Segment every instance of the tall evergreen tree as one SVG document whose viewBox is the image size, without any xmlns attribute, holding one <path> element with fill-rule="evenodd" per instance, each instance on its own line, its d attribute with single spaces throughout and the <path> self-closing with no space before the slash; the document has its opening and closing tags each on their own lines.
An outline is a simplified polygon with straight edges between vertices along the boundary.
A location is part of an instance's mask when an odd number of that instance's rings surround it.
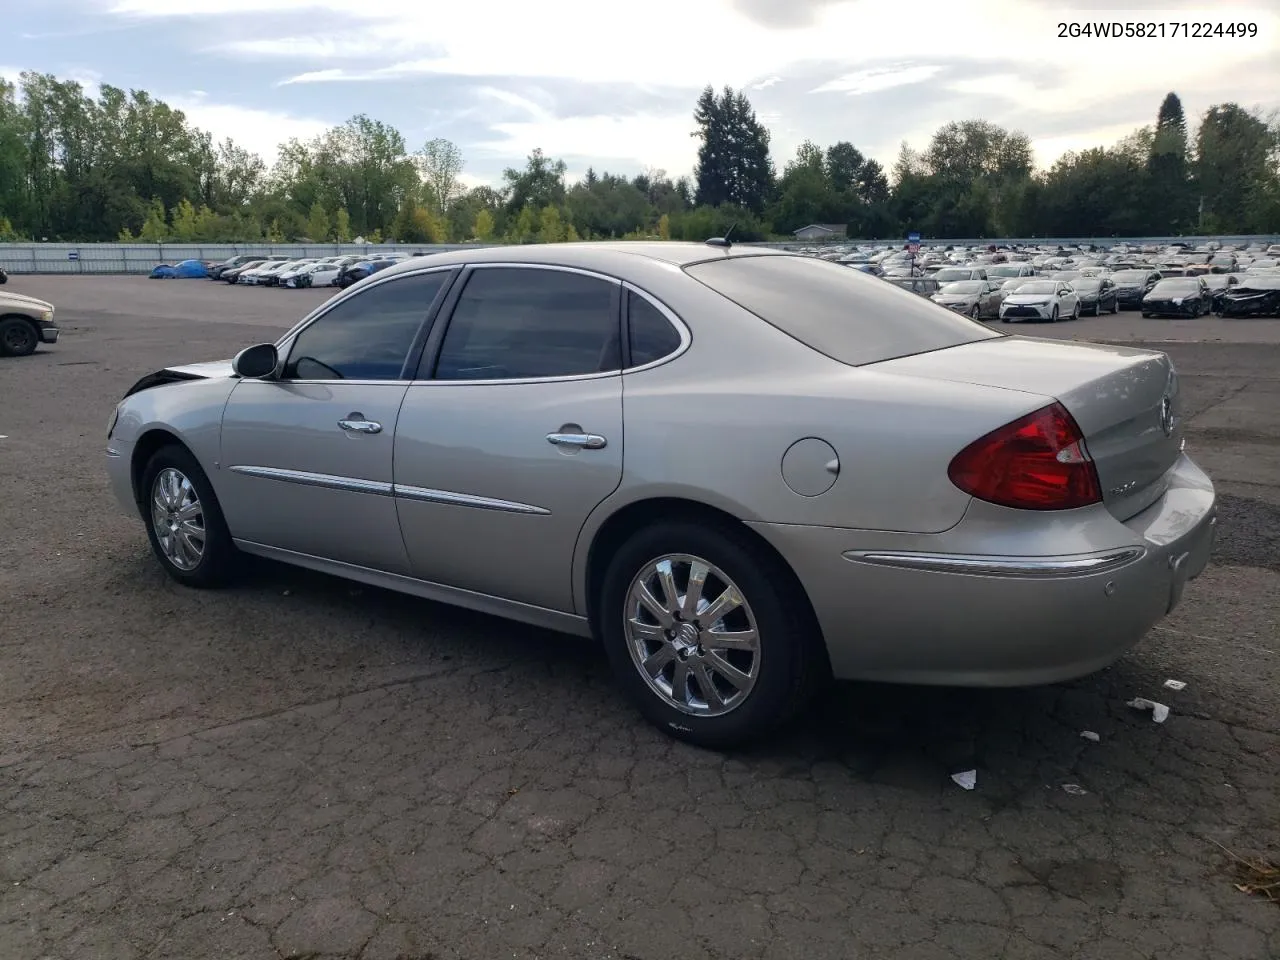
<svg viewBox="0 0 1280 960">
<path fill-rule="evenodd" d="M 1188 177 L 1188 152 L 1187 127 L 1182 104 L 1176 93 L 1169 92 L 1160 105 L 1149 158 L 1147 164 L 1149 177 L 1148 216 L 1158 232 L 1182 232 L 1194 226 L 1192 212 L 1192 192 Z"/>
<path fill-rule="evenodd" d="M 770 133 L 760 121 L 745 94 L 726 86 L 718 97 L 709 84 L 698 99 L 694 115 L 698 128 L 692 135 L 701 140 L 695 172 L 697 205 L 713 205 L 734 204 L 758 214 L 763 210 L 773 186 L 774 169 L 769 156 Z"/>
</svg>

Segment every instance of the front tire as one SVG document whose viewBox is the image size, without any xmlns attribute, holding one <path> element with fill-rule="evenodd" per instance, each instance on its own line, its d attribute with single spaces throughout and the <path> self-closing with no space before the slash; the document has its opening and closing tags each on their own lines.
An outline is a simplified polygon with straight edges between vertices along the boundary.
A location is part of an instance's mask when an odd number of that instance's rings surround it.
<svg viewBox="0 0 1280 960">
<path fill-rule="evenodd" d="M 812 697 L 822 661 L 821 640 L 806 601 L 787 567 L 742 531 L 688 521 L 668 521 L 643 528 L 626 541 L 610 561 L 601 587 L 599 630 L 618 682 L 648 720 L 674 738 L 720 750 L 757 738 L 791 718 Z"/>
<path fill-rule="evenodd" d="M 210 482 L 194 456 L 184 447 L 172 443 L 155 452 L 144 468 L 139 486 L 140 504 L 152 549 L 162 566 L 171 577 L 183 585 L 200 588 L 221 586 L 229 580 L 236 551 Z"/>
<path fill-rule="evenodd" d="M 1058 322 L 1059 318 L 1059 311 L 1056 305 L 1051 309 L 1051 313 L 1049 321 L 1050 323 L 1054 323 Z"/>
<path fill-rule="evenodd" d="M 1120 308 L 1118 298 L 1113 303 L 1110 313 L 1113 315 L 1118 315 Z"/>
<path fill-rule="evenodd" d="M 8 317 L 0 321 L 0 356 L 27 356 L 35 352 L 39 341 L 39 334 L 34 324 L 22 317 Z"/>
</svg>

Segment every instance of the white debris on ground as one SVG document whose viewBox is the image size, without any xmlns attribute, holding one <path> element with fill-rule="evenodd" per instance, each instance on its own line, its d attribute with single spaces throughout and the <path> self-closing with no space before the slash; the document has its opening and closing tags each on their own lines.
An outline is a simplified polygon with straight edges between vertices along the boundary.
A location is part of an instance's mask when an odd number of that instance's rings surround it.
<svg viewBox="0 0 1280 960">
<path fill-rule="evenodd" d="M 1084 730 L 1080 732 L 1080 737 L 1095 743 L 1100 741 L 1100 735 L 1094 731 L 1088 730 Z"/>
<path fill-rule="evenodd" d="M 977 774 L 976 769 L 951 774 L 951 779 L 962 788 L 966 790 L 972 790 L 976 787 Z"/>
<path fill-rule="evenodd" d="M 1072 783 L 1067 783 L 1062 785 L 1063 792 L 1075 796 L 1080 796 L 1087 795 L 1088 791 L 1079 785 Z"/>
<path fill-rule="evenodd" d="M 1155 723 L 1163 723 L 1169 715 L 1170 711 L 1169 707 L 1163 704 L 1146 698 L 1139 697 L 1129 701 L 1127 705 L 1133 709 L 1142 710 L 1150 710 L 1152 713 L 1152 718 Z"/>
<path fill-rule="evenodd" d="M 1173 679 L 1167 679 L 1163 685 L 1164 687 L 1174 691 L 1181 691 L 1187 686 L 1186 682 Z"/>
</svg>

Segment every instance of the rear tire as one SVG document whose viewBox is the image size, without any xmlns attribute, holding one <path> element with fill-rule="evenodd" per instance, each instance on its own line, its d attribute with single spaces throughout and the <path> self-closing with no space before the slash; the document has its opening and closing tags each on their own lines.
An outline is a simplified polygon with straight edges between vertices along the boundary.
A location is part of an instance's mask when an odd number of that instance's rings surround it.
<svg viewBox="0 0 1280 960">
<path fill-rule="evenodd" d="M 183 445 L 169 444 L 157 450 L 144 467 L 139 484 L 140 507 L 152 549 L 161 565 L 174 580 L 186 586 L 201 588 L 218 587 L 229 581 L 237 553 L 210 482 L 195 457 Z"/>
<path fill-rule="evenodd" d="M 10 317 L 0 320 L 0 356 L 27 356 L 34 353 L 40 340 L 38 329 L 32 322 L 23 317 Z"/>
<path fill-rule="evenodd" d="M 648 720 L 673 737 L 708 748 L 725 749 L 760 737 L 792 717 L 814 694 L 825 660 L 818 628 L 790 570 L 743 531 L 684 520 L 655 523 L 636 532 L 611 558 L 600 589 L 598 629 L 618 682 Z M 692 611 L 685 604 L 693 569 L 702 570 L 702 595 Z M 716 637 L 734 631 L 733 647 L 717 646 Z M 729 610 L 706 619 L 707 611 L 725 604 Z M 646 589 L 658 610 L 640 599 Z"/>
</svg>

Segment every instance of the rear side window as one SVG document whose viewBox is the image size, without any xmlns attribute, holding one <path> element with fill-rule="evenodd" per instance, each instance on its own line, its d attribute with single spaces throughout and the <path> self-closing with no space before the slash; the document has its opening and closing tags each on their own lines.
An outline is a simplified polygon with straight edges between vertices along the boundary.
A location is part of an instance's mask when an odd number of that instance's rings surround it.
<svg viewBox="0 0 1280 960">
<path fill-rule="evenodd" d="M 628 291 L 628 310 L 630 357 L 630 366 L 636 367 L 661 359 L 676 351 L 682 342 L 679 332 L 657 307 L 644 297 Z"/>
<path fill-rule="evenodd" d="M 686 266 L 687 274 L 806 345 L 844 364 L 862 365 L 1003 336 L 984 325 L 870 275 L 818 259 L 800 256 L 777 255 L 728 257 Z"/>
</svg>

